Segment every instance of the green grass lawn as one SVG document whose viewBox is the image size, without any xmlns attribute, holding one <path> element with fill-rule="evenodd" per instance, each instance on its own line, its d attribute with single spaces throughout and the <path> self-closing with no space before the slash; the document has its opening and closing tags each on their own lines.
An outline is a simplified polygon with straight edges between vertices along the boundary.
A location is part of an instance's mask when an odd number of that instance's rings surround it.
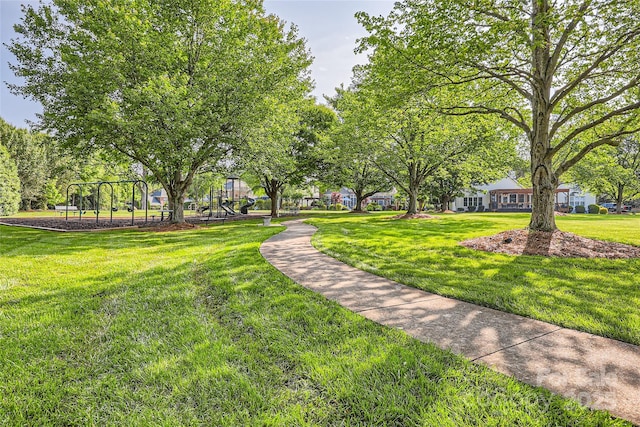
<svg viewBox="0 0 640 427">
<path fill-rule="evenodd" d="M 435 220 L 391 220 L 389 215 L 374 215 L 327 220 L 315 219 L 310 222 L 319 227 L 320 232 L 314 236 L 314 244 L 322 251 L 347 263 L 368 271 L 424 290 L 572 328 L 640 345 L 640 259 L 621 260 L 552 258 L 537 256 L 514 256 L 482 252 L 463 247 L 458 244 L 462 240 L 527 226 L 529 217 L 525 214 L 476 214 L 441 215 Z M 640 246 L 640 216 L 574 215 L 556 218 L 559 229 L 587 237 L 620 242 Z"/>
<path fill-rule="evenodd" d="M 0 226 L 0 425 L 267 425 L 290 426 L 315 425 L 448 425 L 452 426 L 485 425 L 628 425 L 601 412 L 593 412 L 541 389 L 530 387 L 428 344 L 420 343 L 403 333 L 373 323 L 291 282 L 263 260 L 258 251 L 261 242 L 281 229 L 259 227 L 256 221 L 171 233 L 154 233 L 125 230 L 97 233 L 58 233 Z M 384 218 L 334 218 L 339 235 L 356 233 L 360 221 L 365 229 L 383 229 Z M 389 230 L 424 229 L 425 224 L 386 225 Z M 327 221 L 323 240 L 331 242 L 333 226 Z"/>
</svg>

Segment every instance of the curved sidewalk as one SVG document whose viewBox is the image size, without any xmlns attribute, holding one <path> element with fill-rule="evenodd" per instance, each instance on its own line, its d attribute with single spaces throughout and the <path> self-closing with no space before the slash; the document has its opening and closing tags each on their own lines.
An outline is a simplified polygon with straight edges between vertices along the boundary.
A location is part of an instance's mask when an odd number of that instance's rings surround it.
<svg viewBox="0 0 640 427">
<path fill-rule="evenodd" d="M 530 384 L 544 387 L 556 393 L 573 398 L 585 405 L 597 409 L 606 409 L 616 416 L 640 425 L 640 347 L 614 340 L 563 328 L 547 323 L 443 297 L 413 288 L 358 270 L 319 252 L 309 243 L 317 228 L 298 220 L 283 223 L 288 229 L 264 242 L 260 250 L 265 259 L 294 281 L 376 322 L 403 330 L 410 335 L 424 342 L 430 342 Z"/>
</svg>

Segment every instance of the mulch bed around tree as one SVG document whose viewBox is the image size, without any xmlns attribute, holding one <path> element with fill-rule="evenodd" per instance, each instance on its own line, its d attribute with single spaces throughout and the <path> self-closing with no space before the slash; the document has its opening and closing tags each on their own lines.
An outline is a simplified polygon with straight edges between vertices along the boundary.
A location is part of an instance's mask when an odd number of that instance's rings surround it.
<svg viewBox="0 0 640 427">
<path fill-rule="evenodd" d="M 132 227 L 131 223 L 131 219 L 125 219 L 121 218 L 115 219 L 111 222 L 106 218 L 96 223 L 95 218 L 87 217 L 81 221 L 77 218 L 71 218 L 67 221 L 63 217 L 59 218 L 41 218 L 33 217 L 31 218 L 0 218 L 0 224 L 15 225 L 51 230 L 66 231 L 87 231 L 104 230 L 128 227 Z M 150 220 L 146 223 L 141 219 L 136 218 L 133 227 L 138 227 L 145 231 L 175 231 L 179 230 L 192 229 L 199 225 L 206 225 L 215 221 L 205 221 L 199 218 L 186 218 L 184 224 L 174 224 L 167 221 Z M 226 221 L 244 220 L 251 219 L 258 219 L 263 216 L 258 215 L 242 215 L 244 216 L 227 217 Z"/>
<path fill-rule="evenodd" d="M 426 214 L 421 214 L 415 213 L 417 214 L 401 214 L 391 217 L 391 219 L 437 219 L 438 217 Z"/>
<path fill-rule="evenodd" d="M 513 255 L 536 255 L 560 257 L 593 258 L 604 258 L 611 259 L 634 258 L 640 257 L 640 247 L 619 243 L 602 241 L 585 238 L 574 234 L 557 230 L 553 232 L 530 232 L 527 228 L 503 232 L 495 235 L 467 240 L 460 243 L 464 247 L 490 252 L 503 253 Z"/>
<path fill-rule="evenodd" d="M 40 228 L 56 230 L 69 231 L 93 230 L 108 229 L 127 227 L 131 227 L 131 220 L 119 219 L 114 219 L 112 223 L 105 219 L 96 223 L 95 218 L 83 218 L 81 222 L 77 217 L 67 221 L 63 218 L 35 218 L 0 218 L 0 223 L 11 225 L 17 225 L 36 228 Z M 134 226 L 138 226 L 145 223 L 143 221 L 137 221 Z"/>
</svg>

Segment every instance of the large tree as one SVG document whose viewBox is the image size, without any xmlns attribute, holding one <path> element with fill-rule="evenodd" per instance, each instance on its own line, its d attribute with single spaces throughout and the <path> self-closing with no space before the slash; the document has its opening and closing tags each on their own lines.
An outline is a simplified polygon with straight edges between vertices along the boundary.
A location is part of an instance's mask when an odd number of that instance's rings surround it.
<svg viewBox="0 0 640 427">
<path fill-rule="evenodd" d="M 29 210 L 37 206 L 43 199 L 46 186 L 51 176 L 52 166 L 49 157 L 50 152 L 45 144 L 47 136 L 43 134 L 29 132 L 28 130 L 17 128 L 0 119 L 0 143 L 6 147 L 16 164 L 20 181 L 21 209 Z"/>
<path fill-rule="evenodd" d="M 367 114 L 366 106 L 362 104 L 365 100 L 361 99 L 355 91 L 337 87 L 337 93 L 334 97 L 329 99 L 330 104 L 338 113 L 339 120 L 322 150 L 325 161 L 328 166 L 323 172 L 322 181 L 333 187 L 347 187 L 355 193 L 356 201 L 353 212 L 363 212 L 363 201 L 379 192 L 389 191 L 392 185 L 391 180 L 378 166 L 372 148 L 372 143 L 370 139 L 374 133 L 369 122 L 362 114 Z"/>
<path fill-rule="evenodd" d="M 20 200 L 20 182 L 18 176 L 16 164 L 10 156 L 8 150 L 2 145 L 0 145 L 0 216 L 12 215 L 18 211 Z"/>
<path fill-rule="evenodd" d="M 357 131 L 363 133 L 357 138 L 364 138 L 367 144 L 360 149 L 369 155 L 374 163 L 393 183 L 396 187 L 408 196 L 407 214 L 417 214 L 419 193 L 426 179 L 445 164 L 459 163 L 472 152 L 491 150 L 505 140 L 503 136 L 504 129 L 496 124 L 492 117 L 484 117 L 478 120 L 465 116 L 452 117 L 443 114 L 431 107 L 434 102 L 430 94 L 414 94 L 408 97 L 398 95 L 408 88 L 407 82 L 393 82 L 389 80 L 390 72 L 383 61 L 374 54 L 369 68 L 358 76 L 353 95 L 357 100 L 342 104 L 341 114 L 354 116 L 349 120 L 358 122 Z M 453 92 L 445 96 L 456 96 Z"/>
<path fill-rule="evenodd" d="M 435 0 L 405 0 L 399 3 L 388 17 L 372 17 L 360 13 L 360 20 L 372 34 L 362 43 L 362 49 L 373 48 L 394 65 L 392 74 L 396 79 L 411 82 L 414 91 L 429 91 L 456 86 L 463 87 L 470 94 L 464 102 L 438 105 L 441 111 L 451 114 L 494 114 L 517 126 L 528 137 L 533 189 L 533 210 L 529 226 L 531 230 L 556 230 L 553 211 L 555 190 L 562 175 L 591 151 L 603 145 L 616 145 L 622 137 L 639 131 L 630 118 L 639 107 L 638 86 L 640 79 L 640 2 L 636 0 L 569 0 L 558 2 L 547 0 L 453 0 L 446 2 Z"/>
<path fill-rule="evenodd" d="M 282 108 L 268 120 L 263 125 L 251 138 L 253 142 L 249 144 L 249 150 L 246 154 L 244 162 L 246 170 L 259 181 L 266 194 L 271 200 L 271 216 L 278 216 L 278 205 L 279 197 L 287 185 L 300 186 L 305 184 L 314 179 L 323 162 L 319 148 L 321 141 L 334 124 L 336 118 L 334 112 L 326 106 L 316 104 L 314 99 L 308 99 Z"/>
<path fill-rule="evenodd" d="M 167 191 L 174 222 L 182 222 L 184 196 L 196 173 L 205 165 L 211 166 L 224 160 L 245 141 L 250 128 L 262 122 L 281 100 L 303 95 L 309 88 L 307 70 L 310 60 L 303 41 L 297 37 L 295 28 L 286 30 L 282 22 L 274 16 L 266 16 L 260 1 L 198 0 L 179 2 L 172 0 L 107 0 L 96 2 L 81 0 L 53 0 L 51 4 L 26 8 L 22 22 L 14 28 L 20 37 L 12 42 L 9 50 L 18 58 L 12 69 L 26 81 L 23 85 L 11 87 L 14 92 L 32 97 L 43 104 L 42 127 L 50 130 L 68 146 L 84 152 L 98 148 L 120 152 L 140 163 L 151 172 Z"/>
</svg>

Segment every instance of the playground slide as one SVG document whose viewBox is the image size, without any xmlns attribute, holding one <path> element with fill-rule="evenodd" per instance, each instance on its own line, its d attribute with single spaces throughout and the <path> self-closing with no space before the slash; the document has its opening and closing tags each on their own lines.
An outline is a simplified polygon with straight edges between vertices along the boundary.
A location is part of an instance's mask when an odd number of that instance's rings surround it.
<svg viewBox="0 0 640 427">
<path fill-rule="evenodd" d="M 218 198 L 218 202 L 221 208 L 225 211 L 225 215 L 236 215 L 235 211 L 232 207 L 232 202 L 228 200 L 223 201 L 221 196 L 219 197 Z"/>
<path fill-rule="evenodd" d="M 248 214 L 248 209 L 254 205 L 255 205 L 256 201 L 256 199 L 250 198 L 248 198 L 248 202 L 240 208 L 241 214 Z"/>
</svg>

